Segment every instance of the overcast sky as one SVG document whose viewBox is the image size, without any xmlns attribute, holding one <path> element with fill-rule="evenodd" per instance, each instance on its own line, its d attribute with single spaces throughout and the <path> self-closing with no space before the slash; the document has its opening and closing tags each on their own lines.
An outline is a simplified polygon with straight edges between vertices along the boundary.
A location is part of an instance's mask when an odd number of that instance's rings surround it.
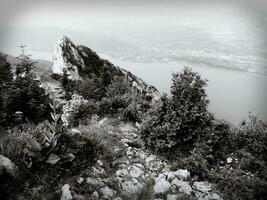
<svg viewBox="0 0 267 200">
<path fill-rule="evenodd" d="M 144 1 L 138 0 L 133 1 L 127 0 L 114 0 L 108 1 L 100 0 L 96 1 L 68 0 L 48 0 L 44 1 L 36 0 L 0 0 L 1 4 L 0 9 L 0 19 L 1 24 L 24 25 L 40 25 L 75 26 L 75 24 L 80 25 L 81 21 L 77 20 L 87 16 L 93 16 L 97 14 L 98 19 L 102 13 L 104 17 L 111 14 L 113 19 L 120 16 L 129 17 L 141 17 L 145 15 L 160 16 L 176 14 L 185 10 L 188 12 L 202 11 L 206 12 L 215 9 L 217 4 L 217 9 L 224 6 L 235 5 L 236 7 L 251 6 L 244 3 L 239 3 L 231 1 L 223 1 L 226 3 L 221 3 L 222 1 L 179 1 L 165 0 L 167 1 L 149 0 Z M 257 1 L 253 0 L 253 5 L 256 7 L 261 7 L 259 2 L 263 3 L 265 1 Z M 76 19 L 70 19 L 74 17 Z"/>
</svg>

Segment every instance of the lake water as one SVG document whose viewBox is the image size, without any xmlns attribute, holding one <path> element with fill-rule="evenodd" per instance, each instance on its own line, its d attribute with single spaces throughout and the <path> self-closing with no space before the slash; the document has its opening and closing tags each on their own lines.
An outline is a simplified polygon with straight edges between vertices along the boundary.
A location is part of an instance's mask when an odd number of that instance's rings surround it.
<svg viewBox="0 0 267 200">
<path fill-rule="evenodd" d="M 267 120 L 267 92 L 266 88 L 267 84 L 267 76 L 252 73 L 220 68 L 209 67 L 204 65 L 194 65 L 184 62 L 152 63 L 128 62 L 110 58 L 108 59 L 116 65 L 121 66 L 142 78 L 149 83 L 157 87 L 160 92 L 169 92 L 171 84 L 172 72 L 181 72 L 184 66 L 188 66 L 192 67 L 193 71 L 199 72 L 202 76 L 204 78 L 208 79 L 207 93 L 210 101 L 209 110 L 214 113 L 217 118 L 224 119 L 233 123 L 237 124 L 244 119 L 247 118 L 249 112 L 255 114 L 264 120 Z"/>
</svg>

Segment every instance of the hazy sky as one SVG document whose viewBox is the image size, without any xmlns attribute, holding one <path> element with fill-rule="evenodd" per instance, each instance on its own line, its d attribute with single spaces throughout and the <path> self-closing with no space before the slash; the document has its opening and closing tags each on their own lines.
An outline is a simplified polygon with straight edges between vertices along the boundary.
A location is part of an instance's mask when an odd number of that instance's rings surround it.
<svg viewBox="0 0 267 200">
<path fill-rule="evenodd" d="M 74 27 L 81 25 L 85 25 L 83 19 L 88 16 L 92 17 L 97 15 L 97 19 L 101 20 L 101 13 L 105 19 L 105 17 L 110 15 L 114 21 L 116 17 L 121 18 L 122 15 L 127 19 L 140 17 L 141 18 L 146 15 L 157 17 L 161 17 L 175 15 L 179 12 L 184 12 L 185 16 L 195 13 L 208 14 L 208 12 L 218 10 L 220 13 L 220 8 L 225 6 L 229 7 L 246 7 L 250 6 L 252 8 L 253 6 L 244 3 L 239 3 L 231 1 L 215 1 L 185 1 L 165 0 L 167 1 L 149 0 L 144 1 L 138 0 L 133 1 L 127 0 L 114 0 L 108 1 L 100 0 L 96 1 L 68 0 L 45 0 L 47 1 L 29 0 L 18 1 L 12 0 L 0 0 L 1 4 L 0 9 L 0 19 L 1 24 L 26 25 L 50 25 Z M 253 2 L 254 7 L 259 7 L 260 3 L 265 1 L 254 1 Z"/>
</svg>

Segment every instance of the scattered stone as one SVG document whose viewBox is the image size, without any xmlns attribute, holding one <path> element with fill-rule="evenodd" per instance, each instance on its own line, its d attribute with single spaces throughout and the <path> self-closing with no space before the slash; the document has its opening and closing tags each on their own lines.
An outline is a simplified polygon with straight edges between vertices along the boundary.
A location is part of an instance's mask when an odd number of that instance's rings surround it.
<svg viewBox="0 0 267 200">
<path fill-rule="evenodd" d="M 142 169 L 145 169 L 144 165 L 143 165 L 140 163 L 135 163 L 134 166 L 136 166 Z"/>
<path fill-rule="evenodd" d="M 61 199 L 59 200 L 72 200 L 73 199 L 70 189 L 70 185 L 68 184 L 66 184 L 62 186 L 61 189 L 62 193 L 61 194 Z"/>
<path fill-rule="evenodd" d="M 97 170 L 97 168 L 93 166 L 92 169 L 93 173 L 95 176 L 104 175 L 106 174 L 105 170 L 102 168 L 98 168 Z"/>
<path fill-rule="evenodd" d="M 186 180 L 190 177 L 190 172 L 187 170 L 180 169 L 175 172 L 175 176 L 181 179 Z"/>
<path fill-rule="evenodd" d="M 234 160 L 230 157 L 228 158 L 227 159 L 227 164 L 231 164 L 233 161 Z"/>
<path fill-rule="evenodd" d="M 222 200 L 222 199 L 218 194 L 214 193 L 210 194 L 210 199 L 215 200 Z"/>
<path fill-rule="evenodd" d="M 218 194 L 214 193 L 209 193 L 195 192 L 195 195 L 198 200 L 222 200 L 222 199 Z"/>
<path fill-rule="evenodd" d="M 143 170 L 136 166 L 133 166 L 130 172 L 130 175 L 135 178 L 137 178 L 141 176 L 144 172 Z"/>
<path fill-rule="evenodd" d="M 206 182 L 194 182 L 193 187 L 193 189 L 197 189 L 195 190 L 205 193 L 209 192 L 211 189 L 211 184 L 205 181 Z"/>
<path fill-rule="evenodd" d="M 98 123 L 99 126 L 100 124 L 100 126 L 104 124 L 108 119 L 109 118 L 105 118 L 101 119 Z"/>
<path fill-rule="evenodd" d="M 112 199 L 113 195 L 114 195 L 115 191 L 106 186 L 105 187 L 100 189 L 101 192 L 104 198 L 111 199 Z"/>
<path fill-rule="evenodd" d="M 97 160 L 97 162 L 96 162 L 99 166 L 103 167 L 103 164 L 101 160 Z"/>
<path fill-rule="evenodd" d="M 171 182 L 172 184 L 172 186 L 177 187 L 179 191 L 179 192 L 184 193 L 190 195 L 191 195 L 192 189 L 188 182 L 180 180 L 176 178 Z"/>
<path fill-rule="evenodd" d="M 73 199 L 76 200 L 86 200 L 86 197 L 82 195 L 74 193 L 76 194 L 73 195 Z"/>
<path fill-rule="evenodd" d="M 84 180 L 84 178 L 80 177 L 79 178 L 77 181 L 80 185 Z"/>
<path fill-rule="evenodd" d="M 55 165 L 61 158 L 57 155 L 55 154 L 51 154 L 46 162 L 50 164 Z"/>
<path fill-rule="evenodd" d="M 98 181 L 98 180 L 94 178 L 88 177 L 86 181 L 86 183 L 93 186 L 102 187 L 106 184 L 103 183 L 103 181 Z"/>
<path fill-rule="evenodd" d="M 128 194 L 133 194 L 141 190 L 143 186 L 142 184 L 137 181 L 136 183 L 136 181 L 128 180 L 129 181 L 125 181 L 121 183 L 122 190 L 125 192 L 130 193 Z"/>
<path fill-rule="evenodd" d="M 165 176 L 162 177 L 160 174 L 159 177 L 155 179 L 155 184 L 153 188 L 154 189 L 154 193 L 157 194 L 164 193 L 168 192 L 171 188 L 171 184 L 166 180 Z"/>
<path fill-rule="evenodd" d="M 151 155 L 147 157 L 145 161 L 148 163 L 151 161 L 155 160 L 157 158 L 153 155 Z"/>
<path fill-rule="evenodd" d="M 80 130 L 76 129 L 77 128 L 72 128 L 71 131 L 72 134 L 81 134 Z"/>
<path fill-rule="evenodd" d="M 116 173 L 117 176 L 122 176 L 120 177 L 125 176 L 129 175 L 128 170 L 126 169 L 119 169 L 121 170 L 117 170 Z"/>
<path fill-rule="evenodd" d="M 0 155 L 0 175 L 3 175 L 1 174 L 6 173 L 13 177 L 16 175 L 17 169 L 16 165 L 8 158 L 4 157 L 5 156 Z"/>
<path fill-rule="evenodd" d="M 92 197 L 96 200 L 100 199 L 99 198 L 99 195 L 97 191 L 94 191 L 92 195 Z"/>
<path fill-rule="evenodd" d="M 178 195 L 170 194 L 167 195 L 167 200 L 177 200 L 178 199 Z"/>
</svg>

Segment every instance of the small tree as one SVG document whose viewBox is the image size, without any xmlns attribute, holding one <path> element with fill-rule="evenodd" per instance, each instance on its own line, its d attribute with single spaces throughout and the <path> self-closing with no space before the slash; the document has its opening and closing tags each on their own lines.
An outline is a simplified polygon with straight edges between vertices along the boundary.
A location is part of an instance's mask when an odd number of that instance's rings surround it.
<svg viewBox="0 0 267 200">
<path fill-rule="evenodd" d="M 148 145 L 159 150 L 169 150 L 177 147 L 192 148 L 201 136 L 210 126 L 213 118 L 211 114 L 207 109 L 209 101 L 207 99 L 206 90 L 205 92 L 206 80 L 202 79 L 198 73 L 192 72 L 190 68 L 185 68 L 182 73 L 173 74 L 173 83 L 171 87 L 171 98 L 168 98 L 166 95 L 161 98 L 161 105 L 156 108 L 152 113 L 152 116 L 143 128 L 143 135 Z"/>
<path fill-rule="evenodd" d="M 30 55 L 26 55 L 25 53 L 25 49 L 23 48 L 27 47 L 24 45 L 19 46 L 21 49 L 21 53 L 18 58 L 20 62 L 16 64 L 16 72 L 15 70 L 16 76 L 25 76 L 26 74 L 29 75 L 29 74 L 34 75 L 31 73 L 33 68 L 35 67 L 36 63 L 37 62 L 34 62 L 30 59 Z"/>
<path fill-rule="evenodd" d="M 22 53 L 19 57 L 19 62 L 16 66 L 16 77 L 12 85 L 11 100 L 8 106 L 12 113 L 19 111 L 23 113 L 26 118 L 34 122 L 38 122 L 44 119 L 49 116 L 50 111 L 49 104 L 49 96 L 45 93 L 44 89 L 40 87 L 40 81 L 36 79 L 36 77 L 32 70 L 35 66 L 36 63 L 31 60 L 29 55 L 25 55 L 24 45 L 21 45 Z"/>
<path fill-rule="evenodd" d="M 191 143 L 195 142 L 206 127 L 209 127 L 212 119 L 213 118 L 210 112 L 208 112 L 208 102 L 205 88 L 207 85 L 207 80 L 202 79 L 198 73 L 192 71 L 190 68 L 186 67 L 182 73 L 173 74 L 173 85 L 171 86 L 172 102 L 171 106 L 173 111 L 170 115 L 174 115 L 170 118 L 176 120 L 172 122 L 176 124 L 175 126 L 176 138 L 180 143 L 187 142 Z"/>
</svg>

